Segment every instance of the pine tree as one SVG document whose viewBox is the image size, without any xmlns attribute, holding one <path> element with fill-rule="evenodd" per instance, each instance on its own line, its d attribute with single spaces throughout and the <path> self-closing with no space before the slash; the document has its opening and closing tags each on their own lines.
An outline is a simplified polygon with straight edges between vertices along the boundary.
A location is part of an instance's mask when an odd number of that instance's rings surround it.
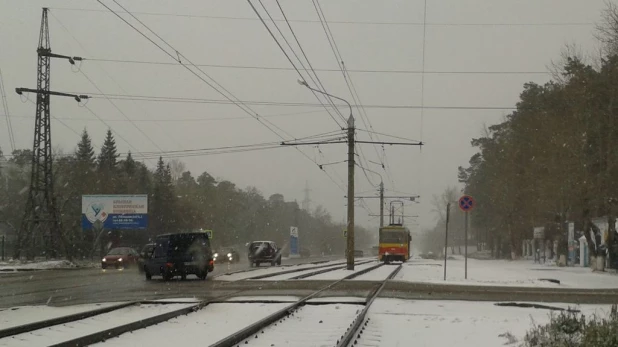
<svg viewBox="0 0 618 347">
<path fill-rule="evenodd" d="M 110 170 L 116 167 L 118 155 L 115 140 L 112 133 L 111 129 L 108 129 L 105 140 L 101 149 L 98 159 L 99 169 L 106 169 Z"/>
<path fill-rule="evenodd" d="M 94 166 L 95 162 L 95 153 L 93 148 L 91 139 L 85 127 L 82 133 L 81 140 L 78 144 L 77 149 L 75 156 L 77 161 L 86 165 L 90 167 Z"/>
<path fill-rule="evenodd" d="M 130 179 L 134 176 L 136 169 L 136 163 L 132 157 L 132 153 L 129 151 L 125 160 L 122 164 L 124 172 L 125 172 L 129 179 Z"/>
</svg>

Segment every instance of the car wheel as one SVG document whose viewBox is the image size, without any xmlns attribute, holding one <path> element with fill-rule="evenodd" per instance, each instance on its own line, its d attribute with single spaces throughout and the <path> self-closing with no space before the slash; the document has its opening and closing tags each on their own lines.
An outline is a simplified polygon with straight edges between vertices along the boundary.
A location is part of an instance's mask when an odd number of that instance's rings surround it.
<svg viewBox="0 0 618 347">
<path fill-rule="evenodd" d="M 106 269 L 107 266 L 104 264 L 102 264 L 102 269 Z"/>
<path fill-rule="evenodd" d="M 169 281 L 173 278 L 173 274 L 169 273 L 164 273 L 163 276 L 163 280 L 165 281 Z"/>
<path fill-rule="evenodd" d="M 280 257 L 277 261 L 277 265 L 281 265 L 281 259 Z"/>
<path fill-rule="evenodd" d="M 257 267 L 261 266 L 260 265 L 260 262 L 257 262 L 256 260 L 255 265 Z"/>
<path fill-rule="evenodd" d="M 145 269 L 144 268 L 145 276 L 146 280 L 150 280 L 152 279 L 152 275 Z"/>
<path fill-rule="evenodd" d="M 181 280 L 185 281 L 187 279 L 187 275 L 186 273 L 182 273 L 181 276 Z"/>
<path fill-rule="evenodd" d="M 203 271 L 202 273 L 198 274 L 198 278 L 200 278 L 202 280 L 206 280 L 208 272 L 209 271 Z"/>
</svg>

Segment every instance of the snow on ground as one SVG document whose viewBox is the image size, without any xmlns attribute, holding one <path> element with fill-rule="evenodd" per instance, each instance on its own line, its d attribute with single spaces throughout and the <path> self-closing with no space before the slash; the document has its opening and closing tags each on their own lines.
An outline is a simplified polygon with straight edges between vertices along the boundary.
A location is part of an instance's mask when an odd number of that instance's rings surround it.
<svg viewBox="0 0 618 347">
<path fill-rule="evenodd" d="M 228 302 L 249 301 L 271 301 L 290 302 L 294 302 L 298 301 L 301 297 L 291 296 L 238 296 L 237 297 L 233 297 L 224 301 Z"/>
<path fill-rule="evenodd" d="M 334 280 L 341 279 L 347 276 L 357 272 L 376 265 L 376 262 L 371 262 L 364 264 L 355 266 L 353 271 L 348 270 L 345 268 L 337 270 L 331 271 L 317 275 L 305 278 L 304 280 Z"/>
<path fill-rule="evenodd" d="M 176 303 L 185 303 L 183 302 L 190 303 L 197 303 L 201 301 L 200 299 L 193 297 L 195 298 L 171 298 L 163 299 L 153 300 L 153 302 L 158 302 L 165 303 L 169 302 Z"/>
<path fill-rule="evenodd" d="M 8 272 L 11 271 L 30 271 L 39 270 L 62 269 L 75 268 L 78 266 L 73 263 L 66 260 L 54 260 L 52 261 L 26 262 L 15 261 L 7 262 L 0 262 L 0 271 Z"/>
<path fill-rule="evenodd" d="M 244 342 L 240 342 L 238 346 L 284 346 L 297 347 L 334 346 L 364 306 L 351 304 L 331 304 L 329 305 L 306 305 L 301 307 L 283 320 L 272 325 L 266 328 L 255 337 L 253 336 L 249 338 Z"/>
<path fill-rule="evenodd" d="M 502 260 L 484 260 L 468 259 L 468 280 L 464 279 L 464 258 L 459 258 L 447 261 L 447 281 L 443 281 L 443 261 L 423 260 L 410 260 L 404 264 L 402 269 L 394 279 L 413 282 L 421 282 L 478 285 L 501 286 L 583 288 L 618 288 L 618 275 L 604 272 L 592 272 L 589 268 L 575 267 L 564 267 L 536 264 L 529 260 L 510 261 Z M 554 279 L 559 280 L 560 284 L 544 281 L 540 279 Z"/>
<path fill-rule="evenodd" d="M 311 269 L 311 268 L 304 271 L 300 271 L 286 274 L 283 274 L 271 277 L 265 278 L 263 280 L 275 281 L 284 280 L 290 279 L 290 278 L 305 274 L 311 273 L 311 272 L 323 270 L 345 266 L 345 264 L 338 264 L 328 267 L 321 268 L 315 269 Z"/>
<path fill-rule="evenodd" d="M 256 276 L 268 274 L 272 274 L 291 270 L 308 269 L 332 265 L 340 265 L 345 264 L 340 260 L 317 264 L 303 264 L 287 266 L 270 266 L 266 267 L 262 266 L 256 270 L 244 272 L 235 273 L 228 275 L 224 275 L 218 276 L 214 278 L 215 280 L 228 281 L 234 281 L 241 280 Z M 265 281 L 271 278 L 264 278 Z"/>
<path fill-rule="evenodd" d="M 196 312 L 178 317 L 157 325 L 135 331 L 131 333 L 127 333 L 98 345 L 122 347 L 145 346 L 151 347 L 160 346 L 208 346 L 279 310 L 289 306 L 289 303 L 264 304 L 252 303 L 222 303 L 220 304 L 211 304 Z"/>
<path fill-rule="evenodd" d="M 357 344 L 353 342 L 351 346 L 385 346 L 394 347 L 413 346 L 417 347 L 452 346 L 463 347 L 494 346 L 517 346 L 533 323 L 542 324 L 549 322 L 550 310 L 542 309 L 507 307 L 500 307 L 488 302 L 446 301 L 418 301 L 377 298 L 367 314 L 369 321 Z M 610 310 L 609 306 L 583 305 L 578 307 L 586 315 L 596 313 L 605 316 Z M 518 341 L 509 343 L 507 334 L 513 335 Z M 568 304 L 551 304 L 568 309 Z"/>
<path fill-rule="evenodd" d="M 67 323 L 12 336 L 0 339 L 0 346 L 25 347 L 47 346 L 56 344 L 107 329 L 126 324 L 186 307 L 192 306 L 192 304 L 148 304 L 128 307 L 74 322 Z"/>
<path fill-rule="evenodd" d="M 319 298 L 314 298 L 307 301 L 309 303 L 355 303 L 359 304 L 364 305 L 366 301 L 365 298 L 355 297 L 317 297 Z"/>
<path fill-rule="evenodd" d="M 0 329 L 6 329 L 21 325 L 33 323 L 46 320 L 70 315 L 107 307 L 116 305 L 120 303 L 104 303 L 100 304 L 95 304 L 79 305 L 64 307 L 40 306 L 29 306 L 15 307 L 4 309 L 0 309 Z"/>
<path fill-rule="evenodd" d="M 397 265 L 384 265 L 376 269 L 352 279 L 353 280 L 361 280 L 378 281 L 382 281 L 386 279 L 391 273 L 397 269 Z"/>
</svg>

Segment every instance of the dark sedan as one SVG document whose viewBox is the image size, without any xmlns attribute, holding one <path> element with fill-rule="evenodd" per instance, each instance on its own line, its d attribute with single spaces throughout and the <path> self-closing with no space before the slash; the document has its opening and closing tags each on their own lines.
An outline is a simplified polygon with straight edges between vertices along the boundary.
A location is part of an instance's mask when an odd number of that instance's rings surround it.
<svg viewBox="0 0 618 347">
<path fill-rule="evenodd" d="M 133 248 L 127 247 L 118 247 L 112 249 L 102 258 L 101 263 L 102 269 L 111 268 L 127 268 L 136 265 L 138 261 L 139 255 Z"/>
</svg>

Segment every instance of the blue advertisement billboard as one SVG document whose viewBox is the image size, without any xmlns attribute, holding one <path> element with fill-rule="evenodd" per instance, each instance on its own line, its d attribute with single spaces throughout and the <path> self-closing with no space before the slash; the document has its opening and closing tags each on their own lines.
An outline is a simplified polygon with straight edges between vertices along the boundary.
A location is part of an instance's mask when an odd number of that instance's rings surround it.
<svg viewBox="0 0 618 347">
<path fill-rule="evenodd" d="M 298 228 L 296 227 L 291 227 L 290 232 L 290 257 L 292 257 L 299 256 L 299 247 Z"/>
<path fill-rule="evenodd" d="M 145 193 L 140 195 L 82 195 L 82 229 L 87 230 L 93 229 L 93 223 L 101 222 L 104 229 L 111 230 L 134 229 L 146 229 L 148 225 L 148 197 Z"/>
</svg>

